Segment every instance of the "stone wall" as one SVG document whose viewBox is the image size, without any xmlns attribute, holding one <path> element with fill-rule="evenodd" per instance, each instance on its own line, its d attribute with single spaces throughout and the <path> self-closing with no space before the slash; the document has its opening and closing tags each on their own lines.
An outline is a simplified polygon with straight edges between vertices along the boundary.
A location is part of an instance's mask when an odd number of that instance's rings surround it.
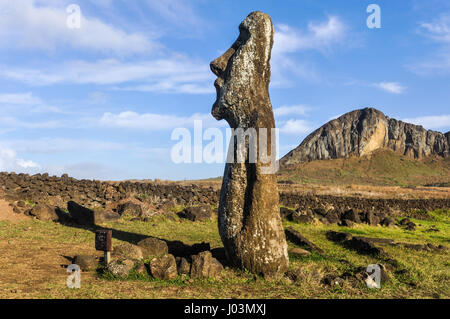
<svg viewBox="0 0 450 319">
<path fill-rule="evenodd" d="M 184 206 L 191 206 L 207 204 L 217 206 L 220 190 L 209 186 L 205 187 L 197 185 L 182 185 L 174 183 L 136 182 L 109 182 L 90 180 L 80 180 L 64 175 L 59 177 L 42 174 L 33 175 L 9 173 L 0 173 L 0 196 L 11 202 L 26 200 L 36 203 L 45 203 L 63 208 L 67 208 L 67 202 L 74 201 L 89 208 L 102 207 L 130 198 L 139 198 L 154 205 L 156 209 L 163 210 L 177 205 Z M 412 210 L 423 210 L 450 209 L 450 199 L 383 199 L 344 197 L 325 195 L 310 195 L 288 192 L 280 192 L 280 205 L 305 210 L 321 208 L 327 210 L 331 208 L 338 211 L 353 209 L 359 211 L 381 211 L 387 213 L 394 211 L 408 212 Z"/>
</svg>

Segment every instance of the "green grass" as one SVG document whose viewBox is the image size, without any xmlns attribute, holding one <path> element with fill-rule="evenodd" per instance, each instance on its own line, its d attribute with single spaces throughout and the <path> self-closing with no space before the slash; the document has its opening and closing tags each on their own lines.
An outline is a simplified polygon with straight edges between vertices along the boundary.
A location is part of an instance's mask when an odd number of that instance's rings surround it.
<svg viewBox="0 0 450 319">
<path fill-rule="evenodd" d="M 416 231 L 406 231 L 400 228 L 389 228 L 358 225 L 352 228 L 318 224 L 299 224 L 291 222 L 284 222 L 285 227 L 293 227 L 326 252 L 322 255 L 315 253 L 305 257 L 291 258 L 290 269 L 301 269 L 302 276 L 297 283 L 288 282 L 284 279 L 267 281 L 248 272 L 226 267 L 221 276 L 217 278 L 191 280 L 188 276 L 169 281 L 158 280 L 134 271 L 125 279 L 91 273 L 83 274 L 82 289 L 74 290 L 65 288 L 64 279 L 66 275 L 63 268 L 57 278 L 52 269 L 49 274 L 42 273 L 42 281 L 40 285 L 34 284 L 29 292 L 25 292 L 15 297 L 50 298 L 431 298 L 437 296 L 441 298 L 450 298 L 450 264 L 447 253 L 422 251 L 384 245 L 380 245 L 389 255 L 397 260 L 402 268 L 406 270 L 405 274 L 395 274 L 393 270 L 389 271 L 390 281 L 379 290 L 367 288 L 364 283 L 354 284 L 346 281 L 343 287 L 331 287 L 321 284 L 321 279 L 328 274 L 340 275 L 346 272 L 352 273 L 359 267 L 366 267 L 370 264 L 381 262 L 378 258 L 359 254 L 327 239 L 325 234 L 328 230 L 343 231 L 362 236 L 388 238 L 407 243 L 428 243 L 449 245 L 450 232 L 449 211 L 441 210 L 430 213 L 434 220 L 423 220 L 411 219 L 418 225 Z M 92 230 L 65 226 L 56 223 L 32 220 L 20 223 L 0 222 L 0 243 L 2 248 L 2 258 L 15 255 L 24 247 L 28 247 L 25 256 L 41 256 L 50 266 L 57 261 L 50 262 L 57 251 L 72 256 L 79 253 L 96 253 L 94 249 L 94 234 Z M 177 218 L 171 219 L 156 215 L 149 222 L 133 221 L 120 221 L 108 223 L 103 226 L 113 229 L 113 246 L 125 242 L 134 242 L 144 236 L 153 236 L 167 240 L 179 240 L 187 244 L 209 242 L 212 248 L 222 246 L 217 227 L 217 220 L 193 222 Z M 14 274 L 22 276 L 31 276 L 28 271 L 21 273 L 18 267 L 23 263 L 40 274 L 42 265 L 33 259 L 23 261 L 5 259 L 0 264 L 0 270 L 11 275 L 0 278 L 0 297 L 8 296 L 10 287 L 23 291 L 27 291 L 26 284 L 20 285 L 10 278 Z M 435 226 L 440 232 L 426 232 L 431 226 Z M 289 248 L 296 247 L 290 242 Z"/>
</svg>

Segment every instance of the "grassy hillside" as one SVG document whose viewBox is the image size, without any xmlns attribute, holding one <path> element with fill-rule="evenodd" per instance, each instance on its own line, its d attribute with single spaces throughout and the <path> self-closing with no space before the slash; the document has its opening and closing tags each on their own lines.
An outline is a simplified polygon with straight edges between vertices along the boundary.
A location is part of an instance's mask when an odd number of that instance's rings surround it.
<svg viewBox="0 0 450 319">
<path fill-rule="evenodd" d="M 301 184 L 316 184 L 327 185 L 344 184 L 405 186 L 450 183 L 450 158 L 444 159 L 435 157 L 422 160 L 414 160 L 398 154 L 390 150 L 379 150 L 369 156 L 363 157 L 355 157 L 327 160 L 322 160 L 299 164 L 296 166 L 288 168 L 280 168 L 279 177 L 279 181 L 290 181 Z"/>
</svg>

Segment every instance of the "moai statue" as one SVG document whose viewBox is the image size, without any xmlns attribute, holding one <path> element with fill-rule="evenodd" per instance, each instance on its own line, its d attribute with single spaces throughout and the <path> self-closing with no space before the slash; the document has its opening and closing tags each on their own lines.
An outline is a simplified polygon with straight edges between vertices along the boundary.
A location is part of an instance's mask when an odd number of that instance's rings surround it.
<svg viewBox="0 0 450 319">
<path fill-rule="evenodd" d="M 228 259 L 233 265 L 267 277 L 272 277 L 285 272 L 289 264 L 287 245 L 279 211 L 279 199 L 276 176 L 273 167 L 276 163 L 276 140 L 274 131 L 275 125 L 272 107 L 268 90 L 270 78 L 270 61 L 274 30 L 271 18 L 262 12 L 251 12 L 239 26 L 240 34 L 237 40 L 225 53 L 210 64 L 211 70 L 218 77 L 214 84 L 217 91 L 217 99 L 212 108 L 212 115 L 218 120 L 225 119 L 235 133 L 231 138 L 228 157 L 224 173 L 219 206 L 219 218 L 218 223 L 219 231 Z"/>
</svg>

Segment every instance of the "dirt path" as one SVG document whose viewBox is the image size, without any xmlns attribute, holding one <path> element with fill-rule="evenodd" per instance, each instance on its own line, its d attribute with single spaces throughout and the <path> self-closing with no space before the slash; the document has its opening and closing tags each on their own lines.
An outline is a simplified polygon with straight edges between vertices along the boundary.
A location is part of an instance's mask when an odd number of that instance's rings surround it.
<svg viewBox="0 0 450 319">
<path fill-rule="evenodd" d="M 9 206 L 9 203 L 1 199 L 0 200 L 0 221 L 9 221 L 13 222 L 24 221 L 29 219 L 30 218 L 24 215 L 14 213 L 12 208 L 13 207 Z"/>
</svg>

